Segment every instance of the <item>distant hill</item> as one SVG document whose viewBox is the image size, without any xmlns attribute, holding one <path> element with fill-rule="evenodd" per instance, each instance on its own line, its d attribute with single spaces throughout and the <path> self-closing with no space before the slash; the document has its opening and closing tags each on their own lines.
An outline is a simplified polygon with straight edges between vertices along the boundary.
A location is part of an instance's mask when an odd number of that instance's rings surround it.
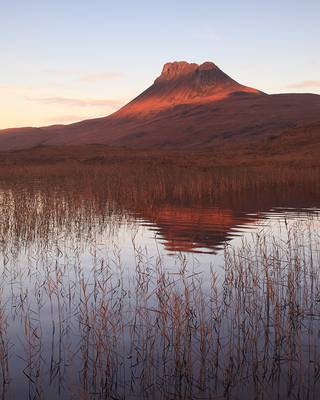
<svg viewBox="0 0 320 400">
<path fill-rule="evenodd" d="M 208 62 L 201 65 L 182 62 L 165 63 L 162 73 L 148 89 L 118 111 L 107 117 L 87 120 L 69 125 L 58 125 L 40 128 L 25 128 L 9 129 L 0 131 L 0 150 L 12 150 L 29 148 L 34 146 L 99 144 L 140 148 L 209 149 L 224 151 L 241 147 L 255 149 L 269 149 L 276 152 L 283 145 L 285 150 L 304 151 L 312 146 L 311 139 L 318 145 L 320 134 L 320 96 L 313 94 L 266 94 L 258 90 L 241 85 L 218 68 L 215 64 Z"/>
</svg>

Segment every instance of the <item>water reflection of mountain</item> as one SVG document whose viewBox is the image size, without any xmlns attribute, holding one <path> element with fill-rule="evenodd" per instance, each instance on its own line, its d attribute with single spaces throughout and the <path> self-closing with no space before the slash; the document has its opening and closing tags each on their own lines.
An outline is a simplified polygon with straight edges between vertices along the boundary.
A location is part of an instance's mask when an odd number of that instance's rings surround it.
<svg viewBox="0 0 320 400">
<path fill-rule="evenodd" d="M 162 239 L 165 248 L 170 252 L 175 252 L 214 253 L 220 249 L 225 242 L 240 234 L 245 229 L 252 227 L 254 223 L 260 220 L 273 218 L 278 219 L 282 217 L 295 218 L 309 215 L 319 210 L 320 202 L 315 198 L 304 199 L 299 196 L 295 196 L 291 198 L 266 196 L 258 197 L 250 195 L 246 198 L 242 198 L 235 204 L 233 199 L 225 202 L 224 206 L 209 207 L 185 206 L 171 205 L 167 204 L 135 213 L 142 225 L 146 226 Z"/>
<path fill-rule="evenodd" d="M 254 222 L 259 217 L 254 215 L 251 216 L 244 213 L 237 213 L 231 210 L 215 208 L 176 208 L 167 206 L 147 213 L 142 217 L 142 224 L 147 226 L 162 238 L 166 249 L 171 252 L 179 251 L 186 252 L 214 252 L 219 249 L 224 242 L 237 234 L 237 229 Z"/>
</svg>

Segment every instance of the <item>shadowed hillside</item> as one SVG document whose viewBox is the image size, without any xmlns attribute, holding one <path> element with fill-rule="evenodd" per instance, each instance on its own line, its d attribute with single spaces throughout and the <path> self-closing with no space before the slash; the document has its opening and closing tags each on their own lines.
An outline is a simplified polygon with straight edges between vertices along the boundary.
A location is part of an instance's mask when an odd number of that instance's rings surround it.
<svg viewBox="0 0 320 400">
<path fill-rule="evenodd" d="M 124 146 L 140 148 L 153 147 L 159 148 L 228 150 L 239 147 L 246 148 L 254 147 L 258 153 L 267 145 L 271 151 L 278 150 L 283 145 L 291 151 L 304 152 L 310 143 L 302 138 L 312 129 L 312 140 L 318 143 L 320 120 L 320 96 L 311 94 L 280 94 L 268 95 L 258 90 L 241 85 L 232 79 L 214 64 L 209 62 L 200 65 L 183 62 L 174 62 L 165 65 L 161 74 L 147 90 L 121 109 L 108 117 L 89 120 L 69 125 L 58 125 L 41 128 L 28 128 L 12 129 L 0 131 L 0 150 L 22 149 L 42 145 L 64 145 L 103 144 L 113 146 Z M 274 150 L 276 142 L 280 147 Z"/>
</svg>

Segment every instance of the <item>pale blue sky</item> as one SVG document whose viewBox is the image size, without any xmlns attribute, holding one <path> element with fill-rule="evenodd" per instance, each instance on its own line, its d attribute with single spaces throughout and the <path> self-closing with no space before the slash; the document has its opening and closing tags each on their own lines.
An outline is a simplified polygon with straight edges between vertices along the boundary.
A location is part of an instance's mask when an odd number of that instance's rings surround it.
<svg viewBox="0 0 320 400">
<path fill-rule="evenodd" d="M 264 1 L 240 0 L 157 1 L 55 0 L 0 0 L 0 128 L 25 125 L 42 125 L 70 121 L 108 114 L 149 86 L 160 72 L 163 64 L 168 61 L 181 60 L 200 62 L 211 60 L 232 77 L 244 84 L 258 88 L 269 93 L 282 92 L 311 92 L 320 93 L 320 0 L 297 1 L 293 0 Z"/>
</svg>

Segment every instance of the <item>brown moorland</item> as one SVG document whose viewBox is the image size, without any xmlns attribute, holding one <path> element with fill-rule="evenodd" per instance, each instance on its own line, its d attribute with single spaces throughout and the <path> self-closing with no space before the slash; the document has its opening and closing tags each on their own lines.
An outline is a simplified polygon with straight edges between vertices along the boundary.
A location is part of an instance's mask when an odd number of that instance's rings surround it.
<svg viewBox="0 0 320 400">
<path fill-rule="evenodd" d="M 174 62 L 165 65 L 161 74 L 149 88 L 132 101 L 118 111 L 107 117 L 88 120 L 68 125 L 57 125 L 40 128 L 19 128 L 0 131 L 0 151 L 29 148 L 36 146 L 99 144 L 121 147 L 140 148 L 189 149 L 207 149 L 215 153 L 240 148 L 254 151 L 259 157 L 259 153 L 284 156 L 288 150 L 294 159 L 298 153 L 299 158 L 307 158 L 319 152 L 320 112 L 320 96 L 313 94 L 274 94 L 268 95 L 258 90 L 244 86 L 236 82 L 212 63 L 208 62 L 200 65 L 183 62 Z"/>
</svg>

